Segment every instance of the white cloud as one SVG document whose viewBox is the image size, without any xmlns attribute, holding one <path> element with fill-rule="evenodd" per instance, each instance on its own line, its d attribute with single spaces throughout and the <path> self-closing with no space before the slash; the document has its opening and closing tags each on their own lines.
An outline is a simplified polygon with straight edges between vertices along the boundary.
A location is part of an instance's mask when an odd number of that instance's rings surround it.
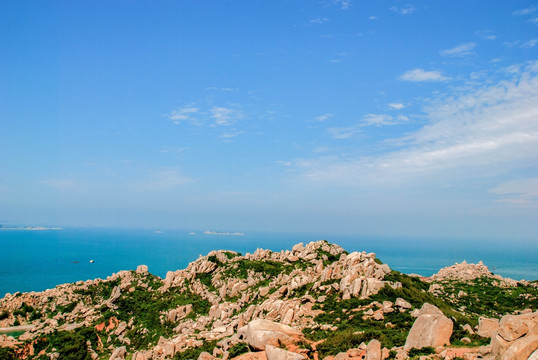
<svg viewBox="0 0 538 360">
<path fill-rule="evenodd" d="M 351 0 L 333 0 L 333 4 L 340 6 L 341 9 L 344 10 L 348 9 L 351 5 Z"/>
<path fill-rule="evenodd" d="M 409 4 L 399 8 L 399 7 L 394 6 L 391 7 L 388 9 L 394 12 L 397 13 L 404 15 L 409 15 L 414 13 L 414 12 L 418 9 L 413 6 Z"/>
<path fill-rule="evenodd" d="M 315 117 L 315 120 L 319 122 L 323 122 L 335 116 L 331 113 L 325 113 L 325 114 Z"/>
<path fill-rule="evenodd" d="M 184 121 L 188 121 L 197 124 L 198 122 L 194 115 L 198 114 L 199 110 L 199 108 L 191 105 L 188 105 L 188 106 L 172 111 L 172 113 L 168 116 L 170 120 L 172 120 L 174 124 L 178 125 L 179 124 Z"/>
<path fill-rule="evenodd" d="M 311 18 L 310 23 L 317 24 L 322 24 L 327 22 L 331 20 L 329 18 L 321 17 L 317 17 L 319 18 L 312 19 Z"/>
<path fill-rule="evenodd" d="M 471 51 L 476 47 L 476 43 L 472 42 L 468 42 L 456 46 L 452 48 L 443 50 L 440 51 L 440 55 L 444 56 L 453 57 L 461 57 L 471 55 L 475 52 Z"/>
<path fill-rule="evenodd" d="M 526 178 L 528 179 L 523 179 L 505 182 L 491 189 L 489 191 L 502 197 L 498 200 L 505 203 L 520 204 L 533 204 L 538 205 L 538 178 Z"/>
<path fill-rule="evenodd" d="M 232 108 L 214 106 L 210 110 L 211 116 L 214 120 L 215 125 L 224 126 L 228 126 L 233 124 L 242 117 L 242 114 L 238 111 Z"/>
<path fill-rule="evenodd" d="M 389 106 L 390 108 L 398 110 L 402 109 L 406 106 L 402 103 L 390 103 Z"/>
<path fill-rule="evenodd" d="M 444 76 L 440 71 L 426 71 L 422 69 L 418 68 L 418 69 L 409 70 L 400 76 L 400 80 L 415 82 L 437 82 L 446 81 L 450 79 Z"/>
<path fill-rule="evenodd" d="M 526 42 L 521 45 L 522 48 L 531 48 L 537 45 L 538 43 L 538 39 L 532 39 Z"/>
<path fill-rule="evenodd" d="M 324 183 L 372 186 L 382 181 L 400 186 L 408 180 L 413 186 L 438 182 L 461 182 L 472 178 L 491 179 L 527 168 L 538 161 L 538 61 L 521 66 L 521 72 L 510 74 L 510 79 L 492 83 L 487 78 L 480 87 L 469 87 L 454 93 L 445 94 L 428 102 L 424 109 L 429 123 L 420 129 L 392 142 L 397 147 L 380 155 L 350 158 L 328 157 L 309 159 L 298 159 L 294 164 L 302 173 L 304 179 Z M 344 137 L 358 129 L 352 128 L 347 133 L 342 131 L 335 133 Z M 500 194 L 505 188 L 495 189 Z"/>
<path fill-rule="evenodd" d="M 336 127 L 330 128 L 327 130 L 331 135 L 334 139 L 347 139 L 352 137 L 356 134 L 361 132 L 361 131 L 358 126 L 353 126 L 349 127 Z"/>
<path fill-rule="evenodd" d="M 394 124 L 392 116 L 385 114 L 367 114 L 362 117 L 362 123 L 366 126 L 375 126 L 390 125 Z"/>
<path fill-rule="evenodd" d="M 475 34 L 479 37 L 484 40 L 494 40 L 496 39 L 496 35 L 493 34 L 493 31 L 489 30 L 482 30 L 480 31 L 476 31 Z"/>
<path fill-rule="evenodd" d="M 379 18 L 376 16 L 371 16 L 370 15 L 369 20 L 376 20 Z"/>
<path fill-rule="evenodd" d="M 537 11 L 538 7 L 536 6 L 530 6 L 530 7 L 522 9 L 517 10 L 512 13 L 515 16 L 528 15 L 533 13 Z"/>
</svg>

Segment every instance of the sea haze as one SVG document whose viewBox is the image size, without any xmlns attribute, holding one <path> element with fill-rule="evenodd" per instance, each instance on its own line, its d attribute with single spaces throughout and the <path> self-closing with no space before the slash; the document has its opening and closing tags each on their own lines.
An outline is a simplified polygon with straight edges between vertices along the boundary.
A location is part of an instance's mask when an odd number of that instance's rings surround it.
<svg viewBox="0 0 538 360">
<path fill-rule="evenodd" d="M 266 248 L 276 251 L 290 249 L 294 244 L 324 239 L 340 245 L 349 251 L 375 252 L 380 259 L 395 270 L 429 276 L 446 266 L 465 260 L 469 262 L 483 261 L 494 273 L 517 279 L 538 280 L 538 248 L 529 243 L 508 241 L 490 241 L 442 239 L 419 239 L 332 235 L 268 233 L 247 233 L 240 235 L 218 234 L 204 234 L 204 231 L 134 230 L 99 228 L 67 228 L 69 229 L 36 231 L 24 230 L 0 230 L 0 245 L 3 250 L 0 254 L 0 297 L 7 293 L 45 290 L 59 284 L 97 278 L 104 278 L 118 271 L 134 269 L 141 264 L 148 265 L 151 273 L 164 278 L 167 271 L 183 269 L 200 255 L 205 255 L 212 250 L 223 249 L 233 250 L 241 253 L 252 252 L 259 248 Z"/>
</svg>

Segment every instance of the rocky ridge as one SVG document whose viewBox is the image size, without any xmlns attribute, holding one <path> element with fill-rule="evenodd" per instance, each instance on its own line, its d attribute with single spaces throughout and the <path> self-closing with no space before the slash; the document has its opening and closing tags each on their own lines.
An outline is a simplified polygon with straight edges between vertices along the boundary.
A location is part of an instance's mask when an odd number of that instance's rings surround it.
<svg viewBox="0 0 538 360">
<path fill-rule="evenodd" d="M 489 337 L 496 339 L 495 329 L 485 337 L 479 326 L 486 323 L 484 315 L 492 317 L 504 315 L 505 305 L 489 306 L 493 311 L 477 314 L 474 307 L 465 307 L 467 297 L 473 300 L 475 281 L 487 285 L 492 293 L 502 288 L 506 297 L 518 299 L 519 303 L 511 304 L 512 315 L 526 308 L 537 308 L 536 282 L 511 282 L 491 274 L 483 264 L 460 264 L 444 269 L 429 279 L 419 279 L 395 272 L 379 261 L 373 253 L 359 252 L 348 253 L 339 246 L 322 240 L 279 252 L 261 249 L 245 256 L 231 251 L 213 251 L 189 264 L 186 269 L 170 272 L 162 279 L 152 275 L 143 264 L 134 271 L 122 271 L 107 278 L 61 285 L 43 292 L 7 294 L 0 302 L 0 328 L 23 324 L 31 328 L 18 337 L 0 335 L 0 350 L 10 351 L 15 358 L 63 358 L 62 341 L 81 342 L 80 352 L 93 359 L 202 359 L 243 357 L 294 360 L 335 356 L 339 360 L 362 358 L 376 359 L 412 357 L 412 349 L 430 347 L 447 359 L 452 356 L 446 345 L 451 343 L 490 347 L 472 353 L 478 357 L 504 354 L 511 345 L 504 343 L 492 352 Z M 534 335 L 534 328 L 529 323 L 523 336 Z"/>
</svg>

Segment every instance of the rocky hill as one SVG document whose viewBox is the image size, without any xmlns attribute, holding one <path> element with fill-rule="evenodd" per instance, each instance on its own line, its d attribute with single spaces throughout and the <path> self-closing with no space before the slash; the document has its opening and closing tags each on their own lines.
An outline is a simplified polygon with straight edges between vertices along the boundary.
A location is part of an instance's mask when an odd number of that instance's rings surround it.
<svg viewBox="0 0 538 360">
<path fill-rule="evenodd" d="M 432 358 L 519 358 L 538 357 L 538 302 L 538 283 L 505 279 L 490 272 L 485 265 L 463 263 L 444 269 L 430 278 L 410 276 L 392 270 L 372 253 L 347 252 L 339 246 L 325 241 L 318 241 L 279 252 L 260 249 L 244 256 L 233 251 L 214 251 L 192 262 L 186 269 L 168 273 L 165 279 L 152 275 L 143 264 L 134 271 L 122 271 L 107 278 L 61 285 L 43 292 L 7 294 L 0 303 L 0 359 L 201 359 L 288 360 L 314 359 L 343 360 L 365 358 L 369 360 L 402 359 L 424 356 Z"/>
</svg>

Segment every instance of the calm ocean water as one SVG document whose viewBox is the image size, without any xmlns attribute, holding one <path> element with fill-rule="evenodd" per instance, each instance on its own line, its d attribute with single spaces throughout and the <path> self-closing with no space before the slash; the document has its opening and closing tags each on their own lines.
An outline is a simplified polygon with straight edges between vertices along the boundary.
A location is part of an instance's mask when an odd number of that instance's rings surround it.
<svg viewBox="0 0 538 360">
<path fill-rule="evenodd" d="M 301 242 L 306 243 L 324 238 L 340 245 L 349 251 L 360 251 L 375 252 L 379 258 L 393 269 L 406 273 L 415 273 L 428 276 L 442 268 L 464 260 L 475 262 L 482 260 L 495 273 L 516 279 L 538 280 L 538 245 L 529 242 L 515 243 L 511 241 L 501 242 L 457 241 L 446 239 L 426 239 L 422 240 L 341 236 L 322 237 L 308 234 L 273 234 L 269 233 L 247 234 L 243 236 L 217 235 L 208 235 L 201 232 L 192 235 L 187 231 L 166 231 L 159 233 L 151 230 L 97 229 L 75 228 L 69 229 L 40 231 L 0 230 L 0 297 L 9 292 L 41 291 L 62 283 L 98 278 L 104 278 L 120 270 L 136 269 L 139 264 L 148 265 L 151 273 L 164 277 L 167 271 L 185 268 L 190 262 L 214 249 L 228 249 L 243 253 L 255 251 L 259 247 L 273 250 L 290 249 L 295 244 Z"/>
</svg>

